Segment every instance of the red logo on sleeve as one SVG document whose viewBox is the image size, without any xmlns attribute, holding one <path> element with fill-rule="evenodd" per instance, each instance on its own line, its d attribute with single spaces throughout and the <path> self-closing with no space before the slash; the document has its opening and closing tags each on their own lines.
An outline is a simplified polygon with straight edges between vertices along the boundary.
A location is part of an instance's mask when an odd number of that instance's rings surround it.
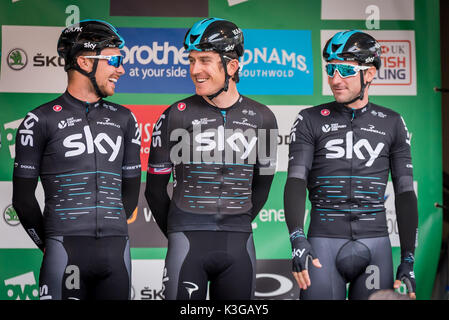
<svg viewBox="0 0 449 320">
<path fill-rule="evenodd" d="M 184 111 L 186 108 L 186 104 L 184 103 L 178 103 L 177 107 L 179 111 Z"/>
<path fill-rule="evenodd" d="M 62 109 L 63 108 L 59 105 L 55 105 L 54 104 L 53 109 L 55 112 L 60 112 Z"/>
<path fill-rule="evenodd" d="M 325 109 L 321 110 L 321 115 L 325 116 L 329 116 L 330 115 L 330 111 L 328 109 Z"/>
</svg>

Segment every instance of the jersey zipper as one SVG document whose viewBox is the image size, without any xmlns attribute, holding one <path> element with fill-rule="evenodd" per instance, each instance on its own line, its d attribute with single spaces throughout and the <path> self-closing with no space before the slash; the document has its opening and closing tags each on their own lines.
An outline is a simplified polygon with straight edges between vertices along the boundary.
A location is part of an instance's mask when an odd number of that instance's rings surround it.
<svg viewBox="0 0 449 320">
<path fill-rule="evenodd" d="M 220 179 L 220 194 L 217 203 L 217 211 L 218 217 L 217 215 L 217 220 L 219 220 L 221 216 L 221 214 L 222 198 L 223 194 L 222 194 L 224 186 L 224 176 L 226 168 L 225 161 L 225 152 L 226 148 L 225 148 L 220 152 L 222 153 L 221 157 L 222 161 Z M 226 128 L 227 116 L 226 111 L 220 110 L 219 110 L 223 120 L 223 135 L 224 133 L 223 139 L 225 139 L 225 132 Z"/>
<path fill-rule="evenodd" d="M 353 192 L 353 160 L 354 158 L 352 153 L 351 156 L 351 162 L 350 175 L 349 182 L 350 180 L 349 189 L 350 187 L 349 197 L 352 198 Z M 352 139 L 351 144 L 351 151 L 353 154 L 353 149 L 355 136 L 353 128 L 353 121 L 355 117 L 355 109 L 352 109 L 351 122 Z M 350 227 L 351 239 L 354 240 L 353 232 L 352 228 L 353 218 L 352 205 L 350 201 L 349 207 L 350 221 L 349 225 Z"/>
<path fill-rule="evenodd" d="M 96 223 L 95 230 L 96 236 L 98 239 L 100 234 L 99 225 L 99 220 L 98 207 L 97 205 L 99 188 L 98 184 L 97 171 L 97 161 L 95 147 L 94 145 L 94 150 L 93 154 L 94 156 L 95 186 L 95 202 L 94 200 L 95 208 L 95 219 Z M 89 117 L 89 108 L 90 104 L 86 102 L 86 110 L 85 114 L 88 126 L 93 138 L 94 133 L 92 130 L 92 128 Z"/>
</svg>

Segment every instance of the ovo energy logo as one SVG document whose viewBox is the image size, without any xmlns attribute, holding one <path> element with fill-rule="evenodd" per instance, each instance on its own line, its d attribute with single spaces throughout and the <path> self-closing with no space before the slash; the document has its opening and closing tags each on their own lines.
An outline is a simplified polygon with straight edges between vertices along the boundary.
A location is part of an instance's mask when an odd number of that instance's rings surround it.
<svg viewBox="0 0 449 320">
<path fill-rule="evenodd" d="M 10 51 L 7 56 L 7 63 L 10 68 L 17 71 L 21 70 L 25 67 L 28 61 L 27 55 L 26 55 L 25 51 L 19 48 L 15 48 Z"/>
<path fill-rule="evenodd" d="M 4 280 L 4 282 L 6 289 L 7 297 L 12 300 L 26 300 L 35 299 L 39 297 L 39 293 L 34 274 L 31 270 L 29 272 Z"/>
<path fill-rule="evenodd" d="M 11 144 L 8 146 L 11 158 L 12 159 L 16 158 L 15 157 L 15 131 L 20 125 L 23 120 L 23 118 L 9 122 L 3 124 L 3 127 L 7 133 L 6 134 L 6 140 Z"/>
</svg>

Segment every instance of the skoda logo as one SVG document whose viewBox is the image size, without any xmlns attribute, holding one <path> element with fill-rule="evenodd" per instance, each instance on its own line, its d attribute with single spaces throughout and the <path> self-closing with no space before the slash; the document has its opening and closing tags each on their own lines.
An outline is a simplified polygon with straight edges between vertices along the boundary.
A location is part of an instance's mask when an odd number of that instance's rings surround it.
<svg viewBox="0 0 449 320">
<path fill-rule="evenodd" d="M 16 212 L 12 206 L 13 205 L 10 205 L 6 207 L 3 212 L 3 217 L 6 223 L 11 226 L 16 226 L 20 224 L 20 222 Z"/>
<path fill-rule="evenodd" d="M 19 48 L 15 48 L 10 51 L 6 57 L 8 66 L 12 69 L 18 71 L 23 69 L 26 65 L 28 61 L 27 55 L 26 55 L 25 51 Z"/>
</svg>

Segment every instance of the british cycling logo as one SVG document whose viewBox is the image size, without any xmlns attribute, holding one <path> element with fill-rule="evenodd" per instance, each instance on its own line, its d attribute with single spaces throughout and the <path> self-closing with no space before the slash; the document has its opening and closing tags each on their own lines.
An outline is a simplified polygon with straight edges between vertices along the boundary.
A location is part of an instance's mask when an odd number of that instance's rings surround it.
<svg viewBox="0 0 449 320">
<path fill-rule="evenodd" d="M 8 54 L 6 60 L 7 58 L 7 65 L 13 70 L 18 71 L 24 69 L 27 64 L 28 60 L 26 52 L 22 49 L 18 48 L 13 48 Z"/>
</svg>

